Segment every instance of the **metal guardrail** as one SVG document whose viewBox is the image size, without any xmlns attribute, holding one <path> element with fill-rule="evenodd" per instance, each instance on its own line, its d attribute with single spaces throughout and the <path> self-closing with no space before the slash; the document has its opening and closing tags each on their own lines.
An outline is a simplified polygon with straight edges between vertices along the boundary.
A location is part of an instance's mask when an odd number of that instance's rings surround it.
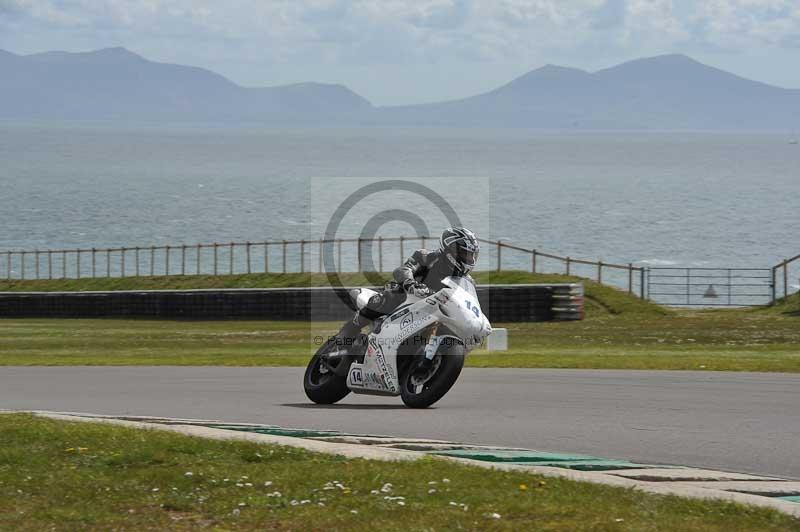
<svg viewBox="0 0 800 532">
<path fill-rule="evenodd" d="M 330 240 L 291 240 L 122 247 L 42 250 L 16 250 L 0 251 L 0 279 L 65 279 L 185 275 L 226 275 L 252 273 L 327 272 L 324 266 L 324 246 L 333 251 L 332 264 L 335 272 L 383 271 L 386 264 L 392 270 L 416 247 L 424 248 L 431 243 L 437 244 L 438 239 L 427 236 L 401 237 L 349 238 Z M 512 245 L 503 241 L 479 239 L 485 246 L 477 269 L 500 271 L 504 266 L 516 269 L 526 268 L 535 273 L 561 273 L 580 276 L 622 288 L 643 298 L 645 294 L 645 269 L 631 264 L 619 264 L 573 258 Z M 503 257 L 510 252 L 516 254 L 512 257 Z"/>
</svg>

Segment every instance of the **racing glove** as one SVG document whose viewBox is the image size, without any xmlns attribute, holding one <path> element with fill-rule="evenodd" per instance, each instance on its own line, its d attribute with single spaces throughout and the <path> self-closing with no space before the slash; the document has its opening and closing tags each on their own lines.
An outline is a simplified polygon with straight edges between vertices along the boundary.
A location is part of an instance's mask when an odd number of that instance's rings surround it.
<svg viewBox="0 0 800 532">
<path fill-rule="evenodd" d="M 417 281 L 413 279 L 407 279 L 403 284 L 403 288 L 406 293 L 415 295 L 417 297 L 422 298 L 427 296 L 431 294 L 430 289 L 423 283 Z"/>
</svg>

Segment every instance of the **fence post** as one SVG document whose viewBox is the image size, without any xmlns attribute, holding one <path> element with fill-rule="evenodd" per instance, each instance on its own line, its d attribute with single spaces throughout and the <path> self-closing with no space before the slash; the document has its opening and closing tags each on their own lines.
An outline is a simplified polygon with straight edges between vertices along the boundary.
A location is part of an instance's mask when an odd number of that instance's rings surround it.
<svg viewBox="0 0 800 532">
<path fill-rule="evenodd" d="M 52 250 L 48 250 L 48 279 L 52 280 Z"/>
<path fill-rule="evenodd" d="M 776 274 L 777 266 L 776 266 L 771 269 L 771 296 L 773 305 L 775 303 L 777 298 L 776 289 Z"/>
<path fill-rule="evenodd" d="M 185 261 L 186 249 L 187 247 L 184 243 L 181 247 L 181 276 L 185 276 Z"/>
<path fill-rule="evenodd" d="M 379 248 L 379 266 L 378 270 L 379 272 L 383 272 L 383 238 L 382 236 L 378 238 Z"/>
<path fill-rule="evenodd" d="M 213 272 L 215 276 L 218 275 L 218 243 L 215 242 L 213 245 Z"/>
<path fill-rule="evenodd" d="M 135 273 L 138 278 L 140 275 L 140 269 L 139 258 L 140 260 L 139 254 L 140 248 L 137 246 L 135 249 Z"/>
<path fill-rule="evenodd" d="M 66 279 L 67 272 L 66 265 L 67 262 L 66 257 L 66 250 L 62 251 L 62 279 Z"/>
<path fill-rule="evenodd" d="M 532 252 L 531 265 L 531 273 L 536 273 L 537 261 L 537 250 L 533 248 Z"/>
<path fill-rule="evenodd" d="M 361 273 L 362 269 L 362 239 L 360 236 L 357 240 L 357 272 Z"/>
<path fill-rule="evenodd" d="M 7 280 L 11 280 L 11 251 L 7 251 L 6 254 L 6 258 L 7 276 Z"/>
<path fill-rule="evenodd" d="M 76 278 L 79 279 L 81 278 L 81 250 L 77 248 L 76 253 Z"/>
<path fill-rule="evenodd" d="M 425 249 L 426 240 L 426 236 L 422 236 L 421 239 L 421 248 L 424 249 Z"/>
<path fill-rule="evenodd" d="M 282 242 L 282 273 L 286 273 L 287 259 L 287 243 L 285 239 Z"/>
<path fill-rule="evenodd" d="M 633 293 L 633 267 L 632 263 L 628 263 L 628 293 L 631 294 Z"/>
<path fill-rule="evenodd" d="M 155 246 L 151 246 L 150 249 L 150 277 L 154 276 L 154 262 Z"/>
<path fill-rule="evenodd" d="M 306 243 L 304 239 L 301 239 L 300 244 L 300 265 L 299 269 L 301 273 L 305 273 L 305 243 Z"/>
<path fill-rule="evenodd" d="M 338 272 L 342 272 L 342 266 L 341 261 L 342 257 L 341 252 L 342 244 L 341 239 L 337 239 L 337 264 L 338 262 L 337 270 Z"/>
<path fill-rule="evenodd" d="M 233 275 L 234 267 L 234 244 L 235 243 L 231 242 L 229 248 L 229 274 Z"/>
<path fill-rule="evenodd" d="M 600 261 L 599 259 L 598 264 L 597 279 L 599 284 L 602 284 L 602 268 L 603 264 L 601 259 Z"/>
<path fill-rule="evenodd" d="M 39 258 L 40 253 L 38 249 L 36 250 L 35 251 L 35 277 L 38 281 L 40 275 L 39 260 L 40 256 Z"/>
<path fill-rule="evenodd" d="M 570 265 L 571 261 L 570 257 L 566 257 L 566 275 L 569 276 L 570 274 Z"/>
<path fill-rule="evenodd" d="M 195 266 L 196 275 L 200 275 L 201 252 L 201 250 L 202 246 L 203 245 L 199 244 L 196 247 L 196 268 Z"/>
<path fill-rule="evenodd" d="M 96 278 L 96 248 L 93 247 L 91 250 L 92 273 L 92 278 Z"/>
<path fill-rule="evenodd" d="M 21 255 L 21 279 L 25 280 L 25 257 L 26 253 L 24 250 Z"/>
<path fill-rule="evenodd" d="M 246 267 L 247 274 L 251 274 L 251 244 L 248 240 L 246 243 L 246 255 L 247 269 Z"/>
<path fill-rule="evenodd" d="M 499 239 L 496 243 L 497 248 L 496 265 L 496 270 L 498 273 L 501 269 L 501 263 L 502 249 L 500 240 Z"/>
<path fill-rule="evenodd" d="M 788 259 L 784 261 L 783 266 L 783 282 L 784 294 L 784 298 L 788 297 Z"/>
<path fill-rule="evenodd" d="M 404 236 L 400 236 L 399 242 L 400 250 L 400 260 L 401 262 L 405 260 L 404 247 Z"/>
<path fill-rule="evenodd" d="M 109 248 L 110 249 L 106 249 L 106 277 L 111 277 L 111 273 L 110 269 L 111 263 L 111 249 Z"/>
<path fill-rule="evenodd" d="M 645 290 L 645 268 L 641 266 L 640 273 L 640 299 L 644 300 L 646 295 Z"/>
<path fill-rule="evenodd" d="M 120 250 L 121 254 L 121 270 L 120 275 L 121 277 L 125 277 L 126 273 L 126 266 L 125 262 L 126 248 L 122 246 Z"/>
<path fill-rule="evenodd" d="M 318 269 L 319 273 L 322 273 L 323 269 L 323 250 L 324 240 L 321 239 L 319 242 L 318 253 Z"/>
<path fill-rule="evenodd" d="M 269 254 L 268 247 L 269 245 L 266 241 L 263 245 L 264 249 L 264 273 L 268 273 L 269 271 Z"/>
<path fill-rule="evenodd" d="M 170 253 L 171 247 L 168 245 L 164 247 L 165 253 L 165 276 L 169 276 L 170 266 Z"/>
</svg>

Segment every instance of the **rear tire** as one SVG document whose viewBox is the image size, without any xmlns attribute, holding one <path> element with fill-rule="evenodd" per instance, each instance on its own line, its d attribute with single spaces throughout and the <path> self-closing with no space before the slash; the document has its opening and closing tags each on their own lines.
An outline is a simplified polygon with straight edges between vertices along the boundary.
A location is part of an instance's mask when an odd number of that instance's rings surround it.
<svg viewBox="0 0 800 532">
<path fill-rule="evenodd" d="M 401 379 L 401 397 L 405 405 L 411 408 L 427 408 L 442 398 L 451 388 L 455 383 L 459 376 L 464 364 L 466 348 L 459 343 L 450 345 L 441 345 L 435 357 L 440 358 L 439 365 L 434 374 L 422 385 L 422 389 L 417 392 L 417 387 L 412 381 L 416 367 L 416 363 L 412 362 Z"/>
<path fill-rule="evenodd" d="M 304 390 L 308 398 L 316 404 L 333 404 L 339 401 L 349 394 L 350 390 L 347 386 L 347 378 L 335 374 L 329 368 L 326 372 L 320 371 L 324 367 L 323 362 L 324 354 L 337 348 L 336 343 L 333 338 L 320 347 L 307 366 L 304 377 Z M 338 364 L 350 364 L 350 356 L 343 356 L 338 360 Z"/>
</svg>

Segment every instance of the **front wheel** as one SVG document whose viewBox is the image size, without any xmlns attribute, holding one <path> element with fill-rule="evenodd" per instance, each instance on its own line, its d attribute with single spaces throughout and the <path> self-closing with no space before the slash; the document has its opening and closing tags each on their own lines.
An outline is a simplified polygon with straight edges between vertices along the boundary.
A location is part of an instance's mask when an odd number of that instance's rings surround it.
<svg viewBox="0 0 800 532">
<path fill-rule="evenodd" d="M 416 367 L 416 363 L 412 363 L 401 379 L 401 397 L 405 405 L 412 408 L 426 408 L 438 401 L 448 392 L 455 383 L 459 376 L 464 364 L 466 348 L 459 342 L 449 345 L 442 344 L 438 350 L 429 369 L 421 373 Z"/>
<path fill-rule="evenodd" d="M 306 369 L 304 377 L 304 389 L 308 398 L 316 404 L 333 404 L 339 401 L 349 394 L 350 390 L 347 386 L 346 377 L 337 375 L 335 371 L 339 364 L 349 364 L 349 357 L 343 356 L 330 359 L 326 357 L 327 353 L 336 349 L 336 343 L 333 339 L 322 345 L 312 358 Z"/>
</svg>

